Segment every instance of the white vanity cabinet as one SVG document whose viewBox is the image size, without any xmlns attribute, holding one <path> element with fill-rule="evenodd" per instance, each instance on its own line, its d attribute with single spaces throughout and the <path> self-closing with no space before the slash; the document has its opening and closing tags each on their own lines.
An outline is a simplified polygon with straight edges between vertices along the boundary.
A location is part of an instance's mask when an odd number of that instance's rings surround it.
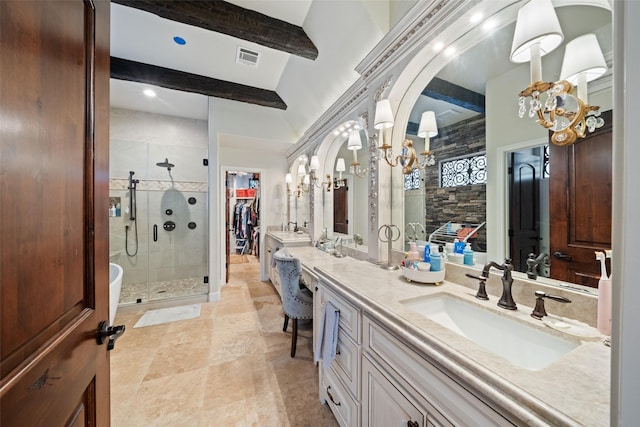
<svg viewBox="0 0 640 427">
<path fill-rule="evenodd" d="M 267 268 L 268 277 L 274 286 L 279 295 L 282 296 L 279 272 L 273 262 L 273 254 L 279 249 L 285 247 L 298 247 L 309 246 L 311 241 L 309 234 L 303 234 L 290 232 L 270 231 L 265 235 L 265 245 Z"/>
<path fill-rule="evenodd" d="M 328 369 L 324 368 L 321 361 L 319 365 L 320 389 L 320 400 L 327 403 L 331 408 L 336 418 L 341 426 L 351 427 L 360 425 L 360 374 L 361 352 L 361 312 L 350 303 L 325 287 L 319 281 L 317 294 L 317 301 L 315 317 L 318 324 L 322 318 L 322 307 L 329 302 L 340 311 L 338 325 L 338 336 L 336 356 Z"/>
<path fill-rule="evenodd" d="M 399 408 L 395 410 L 400 416 L 394 421 L 395 425 L 401 425 L 402 417 L 409 415 L 416 418 L 419 411 L 424 418 L 416 425 L 423 426 L 509 426 L 515 425 L 507 420 L 478 398 L 411 349 L 371 318 L 363 316 L 363 360 L 368 358 L 381 368 L 377 375 L 368 374 L 379 389 L 386 383 L 386 393 L 393 398 L 393 404 Z M 367 387 L 367 392 L 363 392 L 363 399 L 367 399 L 370 406 L 383 398 L 376 396 L 383 393 L 379 390 L 371 391 L 371 386 L 363 380 L 363 390 Z M 381 425 L 375 417 L 367 426 Z M 415 407 L 417 412 L 410 413 L 406 408 Z M 369 407 L 363 403 L 365 411 Z M 369 362 L 367 369 L 371 370 Z M 386 378 L 386 382 L 379 377 Z M 363 419 L 368 418 L 363 414 Z"/>
<path fill-rule="evenodd" d="M 368 357 L 364 356 L 362 360 L 362 376 L 363 380 L 362 387 L 362 425 L 373 427 L 400 426 L 414 427 L 437 426 L 451 425 L 445 421 L 439 420 L 430 414 L 424 401 L 411 397 L 405 388 L 391 380 L 388 376 L 382 373 L 382 369 L 378 368 Z"/>
</svg>

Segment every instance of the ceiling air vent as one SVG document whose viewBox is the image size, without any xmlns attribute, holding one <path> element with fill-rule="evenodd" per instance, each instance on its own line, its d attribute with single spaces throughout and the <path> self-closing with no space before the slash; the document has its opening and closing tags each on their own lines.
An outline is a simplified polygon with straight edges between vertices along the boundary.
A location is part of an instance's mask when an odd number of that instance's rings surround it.
<svg viewBox="0 0 640 427">
<path fill-rule="evenodd" d="M 238 46 L 236 62 L 242 64 L 255 67 L 257 67 L 260 54 L 257 52 Z"/>
</svg>

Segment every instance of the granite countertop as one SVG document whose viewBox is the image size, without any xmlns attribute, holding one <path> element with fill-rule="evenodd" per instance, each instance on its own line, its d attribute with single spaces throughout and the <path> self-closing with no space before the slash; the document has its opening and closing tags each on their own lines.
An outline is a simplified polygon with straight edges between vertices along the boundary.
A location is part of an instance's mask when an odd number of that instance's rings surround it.
<svg viewBox="0 0 640 427">
<path fill-rule="evenodd" d="M 277 240 L 281 243 L 285 244 L 286 243 L 309 242 L 310 244 L 311 239 L 309 234 L 303 232 L 281 231 L 268 231 L 267 234 L 271 236 Z"/>
<path fill-rule="evenodd" d="M 529 425 L 571 425 L 600 426 L 609 424 L 610 388 L 610 348 L 602 344 L 600 336 L 589 338 L 578 338 L 547 327 L 541 322 L 530 317 L 532 308 L 518 303 L 518 311 L 508 311 L 496 307 L 497 298 L 492 296 L 488 302 L 475 299 L 475 290 L 446 281 L 440 286 L 407 282 L 400 271 L 387 271 L 374 264 L 349 258 L 336 259 L 313 247 L 291 248 L 291 253 L 299 257 L 303 264 L 326 282 L 331 289 L 351 301 L 379 323 L 383 324 L 410 347 L 496 409 L 510 412 Z M 507 316 L 554 334 L 579 342 L 579 346 L 540 370 L 530 370 L 516 365 L 460 335 L 408 308 L 400 301 L 444 292 L 481 306 L 501 316 Z"/>
</svg>

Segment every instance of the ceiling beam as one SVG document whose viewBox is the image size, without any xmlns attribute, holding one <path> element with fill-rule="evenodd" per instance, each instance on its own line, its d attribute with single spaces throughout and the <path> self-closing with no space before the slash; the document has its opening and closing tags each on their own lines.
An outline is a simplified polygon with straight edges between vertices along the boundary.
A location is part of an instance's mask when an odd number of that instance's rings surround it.
<svg viewBox="0 0 640 427">
<path fill-rule="evenodd" d="M 431 98 L 444 101 L 464 108 L 473 111 L 480 113 L 485 113 L 485 96 L 479 93 L 470 90 L 463 87 L 438 78 L 434 77 L 429 83 L 421 94 Z"/>
<path fill-rule="evenodd" d="M 112 0 L 112 2 L 145 11 L 167 19 L 225 34 L 309 59 L 314 60 L 318 57 L 318 50 L 302 28 L 287 22 L 220 0 L 183 0 L 177 1 L 155 0 Z"/>
<path fill-rule="evenodd" d="M 115 79 L 145 83 L 166 88 L 243 102 L 263 106 L 286 110 L 288 106 L 276 92 L 189 73 L 119 58 L 111 57 L 111 77 Z"/>
</svg>

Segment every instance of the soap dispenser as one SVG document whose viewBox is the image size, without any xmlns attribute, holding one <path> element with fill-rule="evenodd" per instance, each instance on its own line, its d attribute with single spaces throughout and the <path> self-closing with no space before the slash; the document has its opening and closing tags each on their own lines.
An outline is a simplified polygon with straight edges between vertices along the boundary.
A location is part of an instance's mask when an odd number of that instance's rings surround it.
<svg viewBox="0 0 640 427">
<path fill-rule="evenodd" d="M 474 265 L 474 253 L 469 243 L 467 243 L 465 248 L 463 252 L 464 260 L 463 259 L 464 265 Z"/>
</svg>

